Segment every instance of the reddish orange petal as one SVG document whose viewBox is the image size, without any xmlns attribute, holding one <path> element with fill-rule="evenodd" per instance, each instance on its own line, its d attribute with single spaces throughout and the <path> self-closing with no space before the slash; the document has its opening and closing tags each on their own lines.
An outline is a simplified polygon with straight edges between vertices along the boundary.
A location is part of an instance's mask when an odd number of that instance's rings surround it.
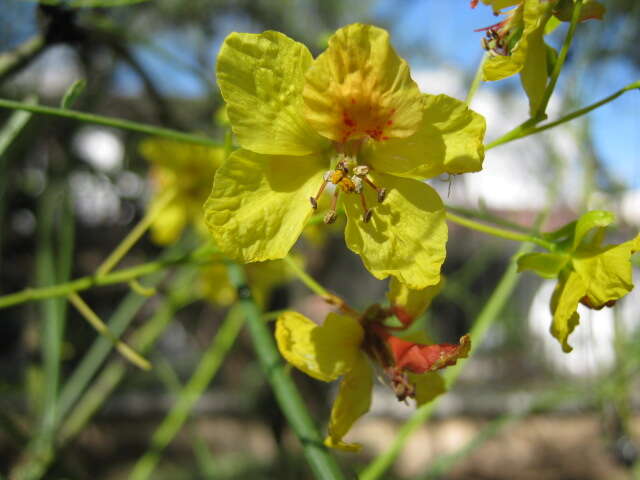
<svg viewBox="0 0 640 480">
<path fill-rule="evenodd" d="M 467 358 L 471 346 L 469 335 L 464 335 L 460 340 L 459 344 L 452 344 L 446 343 L 430 345 L 423 345 L 403 340 L 397 337 L 391 336 L 387 337 L 387 342 L 391 350 L 395 360 L 395 364 L 397 368 L 407 370 L 417 374 L 437 370 L 455 364 L 459 358 Z"/>
</svg>

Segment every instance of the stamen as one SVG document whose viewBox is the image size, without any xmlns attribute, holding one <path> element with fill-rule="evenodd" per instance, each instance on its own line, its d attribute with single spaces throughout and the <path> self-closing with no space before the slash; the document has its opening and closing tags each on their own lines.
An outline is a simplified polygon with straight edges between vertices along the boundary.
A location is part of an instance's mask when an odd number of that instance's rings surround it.
<svg viewBox="0 0 640 480">
<path fill-rule="evenodd" d="M 337 217 L 336 211 L 337 207 L 337 202 L 340 190 L 336 188 L 333 195 L 330 208 L 326 214 L 324 218 L 324 224 L 330 224 L 334 223 Z"/>
<path fill-rule="evenodd" d="M 366 201 L 364 193 L 361 192 L 359 195 L 360 197 L 363 210 L 363 220 L 366 224 L 370 221 L 372 214 L 372 210 L 367 207 Z"/>
<path fill-rule="evenodd" d="M 325 188 L 329 181 L 331 176 L 332 171 L 329 171 L 324 174 L 323 178 L 323 182 L 320 187 L 315 197 L 310 197 L 310 202 L 311 204 L 313 209 L 316 210 L 318 206 L 318 201 Z"/>
<path fill-rule="evenodd" d="M 386 193 L 387 193 L 385 188 L 377 187 L 369 177 L 364 177 L 365 182 L 374 189 L 377 193 L 377 198 L 379 203 L 382 203 L 386 197 Z"/>
</svg>

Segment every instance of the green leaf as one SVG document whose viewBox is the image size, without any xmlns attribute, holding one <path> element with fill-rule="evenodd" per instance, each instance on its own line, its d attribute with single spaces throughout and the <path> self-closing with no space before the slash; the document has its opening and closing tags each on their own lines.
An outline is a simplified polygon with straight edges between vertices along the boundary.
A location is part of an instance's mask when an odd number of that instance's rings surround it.
<svg viewBox="0 0 640 480">
<path fill-rule="evenodd" d="M 83 78 L 73 83 L 66 91 L 61 101 L 60 106 L 65 109 L 72 107 L 76 100 L 81 95 L 84 90 L 86 86 L 86 82 Z"/>
<path fill-rule="evenodd" d="M 521 272 L 525 270 L 529 270 L 533 271 L 538 275 L 544 278 L 555 278 L 565 266 L 570 259 L 569 255 L 554 253 L 528 253 L 518 258 L 518 271 Z"/>
</svg>

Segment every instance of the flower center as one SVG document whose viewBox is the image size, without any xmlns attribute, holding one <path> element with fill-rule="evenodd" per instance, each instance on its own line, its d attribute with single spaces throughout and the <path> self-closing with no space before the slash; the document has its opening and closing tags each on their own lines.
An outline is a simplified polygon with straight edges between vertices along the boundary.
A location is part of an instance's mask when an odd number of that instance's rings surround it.
<svg viewBox="0 0 640 480">
<path fill-rule="evenodd" d="M 370 221 L 373 212 L 367 205 L 366 199 L 363 190 L 365 184 L 376 191 L 378 203 L 381 203 L 386 198 L 386 189 L 377 186 L 368 175 L 371 169 L 369 166 L 358 164 L 355 156 L 350 156 L 340 153 L 337 157 L 335 166 L 333 170 L 328 170 L 323 176 L 323 180 L 315 197 L 310 197 L 310 203 L 315 211 L 318 207 L 318 201 L 329 182 L 335 186 L 330 207 L 324 218 L 324 223 L 329 224 L 335 222 L 337 215 L 336 211 L 338 199 L 340 192 L 347 194 L 355 194 L 359 195 L 363 212 L 363 220 L 365 223 Z"/>
<path fill-rule="evenodd" d="M 491 26 L 475 30 L 478 32 L 485 31 L 486 35 L 481 41 L 484 49 L 494 55 L 503 56 L 507 56 L 511 55 L 511 51 L 522 35 L 523 29 L 523 7 L 521 3 L 519 6 L 503 14 L 507 16 L 504 20 Z"/>
</svg>

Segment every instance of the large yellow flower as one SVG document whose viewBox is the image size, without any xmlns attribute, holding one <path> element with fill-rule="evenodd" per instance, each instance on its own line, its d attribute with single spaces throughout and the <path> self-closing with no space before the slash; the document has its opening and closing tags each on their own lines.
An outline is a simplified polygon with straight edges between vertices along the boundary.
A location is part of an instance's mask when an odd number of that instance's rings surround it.
<svg viewBox="0 0 640 480">
<path fill-rule="evenodd" d="M 207 223 L 216 243 L 227 256 L 246 263 L 284 257 L 296 241 L 325 188 L 334 191 L 325 222 L 334 222 L 339 201 L 343 203 L 348 217 L 345 236 L 348 247 L 361 256 L 370 272 L 379 279 L 392 275 L 416 290 L 438 282 L 447 236 L 443 204 L 435 191 L 421 180 L 445 173 L 456 174 L 481 170 L 483 155 L 484 119 L 450 96 L 422 94 L 410 76 L 408 64 L 395 53 L 386 31 L 370 25 L 355 24 L 340 29 L 330 38 L 328 49 L 314 60 L 305 46 L 280 33 L 269 31 L 259 34 L 233 33 L 227 37 L 218 56 L 217 78 L 240 149 L 217 171 L 211 195 L 204 206 Z"/>
<path fill-rule="evenodd" d="M 437 286 L 418 291 L 409 289 L 397 281 L 392 279 L 389 295 L 391 307 L 387 309 L 374 305 L 360 315 L 348 308 L 349 315 L 330 313 L 321 326 L 295 311 L 284 312 L 278 319 L 276 325 L 276 338 L 279 350 L 288 362 L 307 374 L 321 381 L 330 382 L 342 377 L 338 394 L 333 406 L 325 444 L 330 447 L 350 451 L 358 451 L 361 445 L 345 442 L 343 438 L 357 419 L 370 409 L 374 372 L 373 367 L 377 366 L 400 402 L 413 397 L 418 405 L 429 402 L 445 391 L 444 381 L 435 371 L 447 366 L 468 355 L 470 347 L 469 336 L 462 337 L 459 344 L 429 344 L 423 341 L 419 343 L 412 338 L 400 338 L 389 333 L 402 329 L 386 325 L 386 319 L 395 314 L 406 326 L 427 307 L 438 290 Z"/>
</svg>

